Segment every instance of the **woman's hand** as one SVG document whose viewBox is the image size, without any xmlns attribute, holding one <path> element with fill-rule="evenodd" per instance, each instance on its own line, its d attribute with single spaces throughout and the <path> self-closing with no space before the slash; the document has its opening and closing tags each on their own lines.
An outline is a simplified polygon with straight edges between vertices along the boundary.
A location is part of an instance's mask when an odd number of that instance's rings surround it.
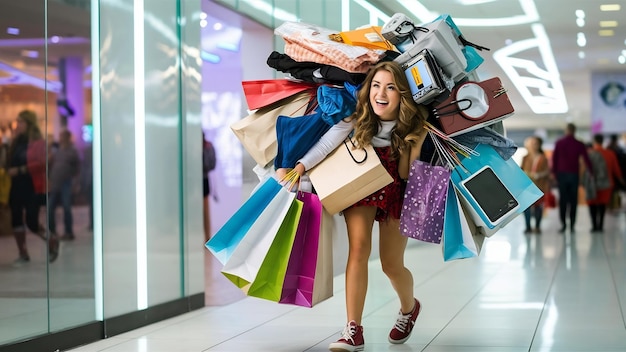
<svg viewBox="0 0 626 352">
<path fill-rule="evenodd" d="M 276 176 L 277 180 L 282 180 L 290 170 L 289 168 L 278 168 L 280 169 L 276 169 Z"/>
</svg>

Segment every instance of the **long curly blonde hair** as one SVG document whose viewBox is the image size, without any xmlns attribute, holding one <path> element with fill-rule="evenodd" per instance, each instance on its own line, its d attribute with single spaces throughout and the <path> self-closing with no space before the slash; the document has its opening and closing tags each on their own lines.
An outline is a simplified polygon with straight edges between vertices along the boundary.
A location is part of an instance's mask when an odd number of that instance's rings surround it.
<svg viewBox="0 0 626 352">
<path fill-rule="evenodd" d="M 374 137 L 378 132 L 381 126 L 379 117 L 375 114 L 370 102 L 370 91 L 373 78 L 378 71 L 385 70 L 391 73 L 394 82 L 400 94 L 400 106 L 396 124 L 391 133 L 391 147 L 390 154 L 391 158 L 397 159 L 402 151 L 410 147 L 413 142 L 418 139 L 418 135 L 424 127 L 424 122 L 428 116 L 428 112 L 424 106 L 416 104 L 413 99 L 409 84 L 404 72 L 398 63 L 391 61 L 384 61 L 379 63 L 370 70 L 357 95 L 357 105 L 354 114 L 350 116 L 355 120 L 355 132 L 354 137 L 358 145 L 362 147 L 369 145 Z"/>
</svg>

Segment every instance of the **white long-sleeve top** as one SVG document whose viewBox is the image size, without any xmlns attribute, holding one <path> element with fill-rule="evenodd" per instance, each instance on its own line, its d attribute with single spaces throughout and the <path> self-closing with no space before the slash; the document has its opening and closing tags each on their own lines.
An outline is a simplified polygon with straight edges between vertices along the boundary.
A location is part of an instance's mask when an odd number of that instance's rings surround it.
<svg viewBox="0 0 626 352">
<path fill-rule="evenodd" d="M 325 133 L 320 139 L 298 162 L 302 164 L 307 171 L 314 167 L 341 144 L 350 134 L 354 128 L 352 121 L 348 122 L 341 120 Z M 370 143 L 375 147 L 385 147 L 391 145 L 391 132 L 396 123 L 395 119 L 394 121 L 380 121 L 381 127 Z"/>
</svg>

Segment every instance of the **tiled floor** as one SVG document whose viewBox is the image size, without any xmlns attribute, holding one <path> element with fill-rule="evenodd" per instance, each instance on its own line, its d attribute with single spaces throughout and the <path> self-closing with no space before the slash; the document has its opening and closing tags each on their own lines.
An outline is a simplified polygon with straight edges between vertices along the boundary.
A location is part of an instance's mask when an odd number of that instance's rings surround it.
<svg viewBox="0 0 626 352">
<path fill-rule="evenodd" d="M 557 234 L 556 210 L 549 211 L 542 235 L 523 235 L 523 217 L 517 218 L 487 241 L 479 258 L 443 263 L 440 246 L 413 241 L 406 253 L 407 265 L 414 273 L 416 294 L 424 306 L 411 338 L 403 345 L 389 345 L 386 334 L 393 324 L 399 306 L 395 295 L 381 271 L 378 260 L 371 261 L 370 279 L 364 319 L 366 351 L 493 352 L 550 351 L 568 352 L 583 351 L 593 352 L 626 351 L 625 311 L 626 307 L 626 214 L 607 215 L 606 233 L 591 235 L 586 207 L 580 207 L 576 234 Z M 222 306 L 212 306 L 72 350 L 76 352 L 106 352 L 217 351 L 222 352 L 259 351 L 327 351 L 328 344 L 337 339 L 344 323 L 343 275 L 335 277 L 335 296 L 311 308 L 302 308 L 274 303 L 254 298 L 244 298 Z"/>
</svg>

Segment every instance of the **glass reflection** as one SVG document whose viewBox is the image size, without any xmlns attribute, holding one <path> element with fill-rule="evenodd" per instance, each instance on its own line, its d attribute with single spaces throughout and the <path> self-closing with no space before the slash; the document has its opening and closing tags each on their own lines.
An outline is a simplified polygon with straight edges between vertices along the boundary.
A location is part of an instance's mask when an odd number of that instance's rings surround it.
<svg viewBox="0 0 626 352">
<path fill-rule="evenodd" d="M 87 132 L 91 121 L 90 32 L 90 10 L 79 1 L 65 2 L 42 0 L 22 0 L 0 2 L 0 96 L 2 100 L 0 121 L 0 283 L 0 346 L 13 342 L 95 321 L 93 258 L 93 239 L 91 229 L 91 148 Z"/>
</svg>

